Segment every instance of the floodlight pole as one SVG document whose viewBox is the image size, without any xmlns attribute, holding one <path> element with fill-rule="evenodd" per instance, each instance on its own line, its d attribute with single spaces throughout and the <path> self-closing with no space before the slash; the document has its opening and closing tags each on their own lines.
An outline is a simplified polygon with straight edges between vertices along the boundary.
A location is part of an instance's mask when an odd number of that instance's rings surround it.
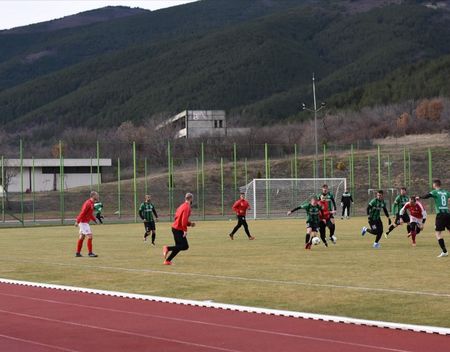
<svg viewBox="0 0 450 352">
<path fill-rule="evenodd" d="M 315 152 L 315 165 L 316 171 L 315 173 L 316 177 L 319 177 L 319 172 L 318 151 L 318 140 L 317 119 L 317 112 L 321 110 L 325 107 L 325 103 L 323 102 L 321 103 L 321 107 L 317 108 L 316 92 L 315 85 L 315 76 L 313 72 L 312 76 L 312 80 L 313 100 L 313 109 L 308 109 L 304 103 L 302 105 L 302 109 L 307 111 L 314 112 L 314 130 Z"/>
<path fill-rule="evenodd" d="M 316 170 L 316 177 L 319 177 L 319 170 L 318 151 L 318 140 L 317 121 L 317 105 L 316 101 L 315 84 L 315 77 L 313 72 L 312 79 L 313 96 L 314 108 L 314 127 L 315 133 L 314 131 L 315 141 L 315 150 Z"/>
</svg>

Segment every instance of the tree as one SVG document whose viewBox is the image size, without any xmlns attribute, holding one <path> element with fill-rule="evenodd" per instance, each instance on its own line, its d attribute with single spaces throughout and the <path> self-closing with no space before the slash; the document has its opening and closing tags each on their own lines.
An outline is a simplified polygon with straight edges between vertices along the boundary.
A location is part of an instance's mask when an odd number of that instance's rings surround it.
<svg viewBox="0 0 450 352">
<path fill-rule="evenodd" d="M 439 121 L 444 108 L 442 100 L 438 98 L 430 99 L 426 99 L 422 100 L 418 105 L 416 109 L 416 118 L 423 119 L 431 121 Z"/>
<path fill-rule="evenodd" d="M 396 121 L 397 126 L 397 130 L 401 131 L 404 133 L 406 129 L 408 126 L 410 119 L 410 114 L 406 112 L 403 112 L 397 119 L 397 123 Z"/>
</svg>

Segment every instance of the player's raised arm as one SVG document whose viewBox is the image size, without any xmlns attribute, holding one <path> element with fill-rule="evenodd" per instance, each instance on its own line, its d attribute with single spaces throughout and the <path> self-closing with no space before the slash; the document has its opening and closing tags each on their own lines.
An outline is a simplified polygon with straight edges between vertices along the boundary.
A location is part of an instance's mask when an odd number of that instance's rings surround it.
<svg viewBox="0 0 450 352">
<path fill-rule="evenodd" d="M 294 212 L 298 211 L 298 210 L 302 209 L 302 205 L 299 206 L 287 212 L 287 214 L 288 216 Z"/>
</svg>

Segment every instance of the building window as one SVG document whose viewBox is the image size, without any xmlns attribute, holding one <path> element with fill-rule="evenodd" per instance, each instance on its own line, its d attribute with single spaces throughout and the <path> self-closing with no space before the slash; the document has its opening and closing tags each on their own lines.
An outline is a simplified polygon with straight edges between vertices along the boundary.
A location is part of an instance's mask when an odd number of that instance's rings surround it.
<svg viewBox="0 0 450 352">
<path fill-rule="evenodd" d="M 223 128 L 223 120 L 214 120 L 214 128 Z"/>
<path fill-rule="evenodd" d="M 64 167 L 64 174 L 89 174 L 91 171 L 91 167 L 89 166 L 78 166 L 76 167 Z M 60 172 L 60 167 L 42 167 L 42 173 L 45 174 L 59 174 Z M 97 171 L 97 166 L 95 163 L 92 167 L 92 171 L 94 173 L 98 172 Z M 100 173 L 102 168 L 103 167 L 100 167 Z"/>
</svg>

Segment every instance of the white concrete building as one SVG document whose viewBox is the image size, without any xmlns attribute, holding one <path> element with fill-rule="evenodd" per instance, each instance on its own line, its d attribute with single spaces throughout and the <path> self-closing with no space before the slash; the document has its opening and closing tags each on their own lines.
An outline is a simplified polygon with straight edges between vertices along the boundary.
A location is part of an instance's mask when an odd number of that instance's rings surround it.
<svg viewBox="0 0 450 352">
<path fill-rule="evenodd" d="M 9 184 L 4 188 L 11 192 L 21 192 L 23 182 L 23 190 L 25 192 L 34 190 L 35 192 L 52 191 L 60 190 L 61 186 L 60 163 L 60 159 L 23 159 L 22 163 L 23 169 L 23 181 L 20 174 L 20 159 L 4 159 L 5 182 Z M 63 179 L 64 189 L 66 189 L 94 184 L 101 183 L 102 167 L 110 167 L 112 164 L 111 159 L 99 159 L 98 164 L 96 159 L 63 159 Z M 34 163 L 34 178 L 33 175 L 33 161 Z M 100 172 L 97 175 L 97 166 Z"/>
<path fill-rule="evenodd" d="M 157 126 L 157 130 L 167 126 L 175 127 L 175 138 L 188 138 L 211 137 L 223 137 L 227 135 L 226 114 L 224 110 L 186 110 L 172 117 L 163 123 Z"/>
</svg>

